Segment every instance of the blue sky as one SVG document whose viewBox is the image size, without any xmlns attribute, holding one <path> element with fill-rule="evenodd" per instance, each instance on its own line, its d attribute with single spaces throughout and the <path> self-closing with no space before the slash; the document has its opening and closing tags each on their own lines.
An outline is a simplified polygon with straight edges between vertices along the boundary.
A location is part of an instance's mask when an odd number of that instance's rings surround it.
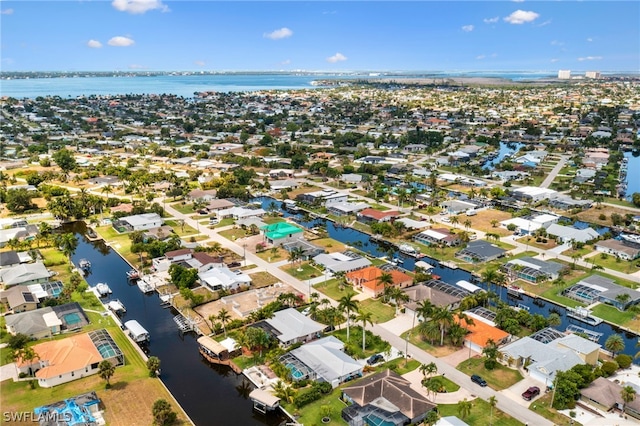
<svg viewBox="0 0 640 426">
<path fill-rule="evenodd" d="M 275 70 L 342 71 L 367 70 L 407 70 L 485 71 L 494 70 L 543 71 L 563 69 L 638 72 L 640 68 L 640 1 L 585 1 L 545 2 L 513 1 L 421 1 L 399 2 L 367 1 L 343 2 L 315 1 L 252 2 L 244 1 L 165 1 L 161 0 L 27 1 L 0 1 L 1 67 L 2 71 L 157 70 L 201 70 L 208 71 Z"/>
</svg>

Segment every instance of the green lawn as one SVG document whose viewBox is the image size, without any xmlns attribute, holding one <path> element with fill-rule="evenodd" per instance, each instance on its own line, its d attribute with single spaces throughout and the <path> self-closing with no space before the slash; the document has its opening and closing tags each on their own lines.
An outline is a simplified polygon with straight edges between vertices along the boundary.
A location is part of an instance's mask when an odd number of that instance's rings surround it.
<svg viewBox="0 0 640 426">
<path fill-rule="evenodd" d="M 529 409 L 551 421 L 556 425 L 560 426 L 571 425 L 578 426 L 582 425 L 576 421 L 571 419 L 552 408 L 550 408 L 552 395 L 551 393 L 544 394 L 530 405 Z"/>
<path fill-rule="evenodd" d="M 454 392 L 458 391 L 460 388 L 460 386 L 454 382 L 445 377 L 441 375 L 437 376 L 433 376 L 426 379 L 429 380 L 437 377 L 442 382 L 443 386 L 447 393 Z"/>
<path fill-rule="evenodd" d="M 631 312 L 625 311 L 621 311 L 614 307 L 610 305 L 602 304 L 597 304 L 592 310 L 593 315 L 619 325 L 624 325 L 631 321 L 635 318 L 635 314 Z"/>
<path fill-rule="evenodd" d="M 273 217 L 265 216 L 261 219 L 264 223 L 268 224 L 272 224 L 277 223 L 284 222 L 287 220 L 281 217 Z"/>
<path fill-rule="evenodd" d="M 359 309 L 365 312 L 370 312 L 372 316 L 372 321 L 375 323 L 381 323 L 389 321 L 395 317 L 395 308 L 385 304 L 379 299 L 367 299 L 359 302 Z"/>
<path fill-rule="evenodd" d="M 69 260 L 61 251 L 56 248 L 43 248 L 39 250 L 45 260 L 44 261 L 45 266 L 50 267 L 56 265 L 65 265 L 69 264 Z"/>
<path fill-rule="evenodd" d="M 321 238 L 319 239 L 312 240 L 312 243 L 317 246 L 323 247 L 327 252 L 343 252 L 346 248 L 345 244 L 331 238 Z"/>
<path fill-rule="evenodd" d="M 625 273 L 629 274 L 639 271 L 640 267 L 637 266 L 638 262 L 636 261 L 627 261 L 608 255 L 604 260 L 600 254 L 598 254 L 588 258 L 587 260 L 605 268 L 611 269 L 616 271 Z"/>
<path fill-rule="evenodd" d="M 340 286 L 340 280 L 336 279 L 332 279 L 325 282 L 314 285 L 313 288 L 329 297 L 330 298 L 336 300 L 340 299 L 342 296 L 346 295 L 348 291 L 354 292 L 355 291 L 348 286 L 345 286 L 341 291 Z"/>
<path fill-rule="evenodd" d="M 283 404 L 284 408 L 291 414 L 298 416 L 296 419 L 297 424 L 310 425 L 344 425 L 348 424 L 341 418 L 341 412 L 347 405 L 340 400 L 341 388 L 336 388 L 329 394 L 320 399 L 297 410 L 292 404 Z M 330 407 L 330 416 L 331 421 L 328 423 L 322 423 L 321 419 L 323 418 L 322 409 L 323 405 Z"/>
<path fill-rule="evenodd" d="M 376 367 L 376 371 L 381 372 L 389 369 L 399 374 L 399 375 L 403 375 L 416 369 L 420 366 L 420 362 L 416 360 L 412 359 L 407 360 L 403 357 L 386 362 L 380 365 L 381 366 Z"/>
<path fill-rule="evenodd" d="M 181 237 L 197 234 L 200 232 L 198 231 L 187 224 L 180 221 L 166 220 L 165 224 L 172 227 L 175 233 Z"/>
<path fill-rule="evenodd" d="M 195 213 L 195 211 L 193 207 L 193 204 L 182 204 L 182 202 L 178 203 L 176 203 L 171 205 L 174 209 L 183 214 L 191 214 Z"/>
<path fill-rule="evenodd" d="M 472 408 L 469 416 L 462 420 L 471 426 L 487 426 L 490 422 L 491 411 L 493 413 L 492 424 L 495 426 L 519 426 L 523 424 L 497 408 L 497 407 L 492 410 L 487 401 L 477 398 L 472 401 Z M 460 416 L 457 404 L 438 404 L 438 410 L 441 417 L 452 416 Z"/>
<path fill-rule="evenodd" d="M 523 379 L 522 375 L 518 372 L 500 364 L 497 364 L 496 368 L 492 370 L 485 369 L 483 358 L 475 357 L 470 359 L 466 360 L 459 364 L 456 368 L 461 371 L 470 376 L 473 374 L 478 374 L 487 381 L 488 385 L 494 389 L 499 390 L 505 389 Z"/>
<path fill-rule="evenodd" d="M 281 269 L 299 280 L 304 281 L 313 278 L 318 277 L 323 275 L 323 271 L 310 264 L 309 262 L 301 262 L 303 263 L 291 264 L 287 265 L 280 268 Z"/>
</svg>

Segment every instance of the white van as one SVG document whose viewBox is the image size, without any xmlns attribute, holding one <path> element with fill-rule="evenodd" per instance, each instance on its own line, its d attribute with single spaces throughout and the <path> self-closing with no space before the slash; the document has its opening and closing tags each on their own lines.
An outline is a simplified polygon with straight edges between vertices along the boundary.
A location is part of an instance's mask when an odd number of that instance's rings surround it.
<svg viewBox="0 0 640 426">
<path fill-rule="evenodd" d="M 473 209 L 471 209 L 466 211 L 466 216 L 473 216 L 477 215 L 477 210 Z"/>
</svg>

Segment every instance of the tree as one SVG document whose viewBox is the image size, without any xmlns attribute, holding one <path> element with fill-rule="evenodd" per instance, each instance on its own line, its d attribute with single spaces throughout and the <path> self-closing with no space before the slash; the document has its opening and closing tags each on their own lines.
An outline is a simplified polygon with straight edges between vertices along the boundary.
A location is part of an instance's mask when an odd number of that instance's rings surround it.
<svg viewBox="0 0 640 426">
<path fill-rule="evenodd" d="M 611 334 L 605 342 L 605 349 L 613 353 L 614 358 L 616 354 L 624 350 L 625 346 L 624 340 L 621 335 L 617 334 Z"/>
<path fill-rule="evenodd" d="M 621 389 L 621 394 L 620 392 L 621 397 L 624 402 L 624 404 L 622 410 L 623 414 L 625 411 L 626 405 L 634 400 L 636 396 L 636 392 L 634 388 L 630 386 L 626 386 Z"/>
<path fill-rule="evenodd" d="M 61 251 L 69 260 L 71 263 L 71 257 L 77 248 L 78 244 L 78 240 L 76 236 L 72 233 L 65 233 L 56 235 L 56 239 L 55 242 Z"/>
<path fill-rule="evenodd" d="M 172 409 L 170 403 L 163 399 L 159 399 L 154 402 L 152 408 L 152 412 L 154 420 L 154 424 L 160 426 L 170 425 L 174 423 L 177 419 L 177 415 Z"/>
<path fill-rule="evenodd" d="M 444 346 L 444 340 L 445 330 L 452 325 L 454 321 L 453 314 L 447 307 L 439 307 L 434 310 L 432 317 L 432 320 L 438 324 L 440 329 L 440 346 Z"/>
<path fill-rule="evenodd" d="M 498 347 L 496 343 L 492 339 L 488 339 L 486 344 L 482 352 L 485 357 L 485 369 L 491 370 L 495 367 L 496 361 L 499 354 Z"/>
<path fill-rule="evenodd" d="M 22 187 L 18 189 L 11 189 L 5 192 L 4 196 L 7 209 L 12 212 L 19 213 L 32 209 L 36 207 L 31 201 L 33 197 L 33 192 L 28 191 Z"/>
<path fill-rule="evenodd" d="M 152 356 L 147 359 L 146 365 L 149 371 L 149 376 L 152 377 L 156 377 L 160 369 L 160 365 L 161 363 L 159 358 L 155 356 Z"/>
<path fill-rule="evenodd" d="M 459 224 L 459 220 L 458 216 L 452 216 L 450 220 L 451 221 L 451 225 L 452 223 L 456 229 L 457 228 L 457 224 Z"/>
<path fill-rule="evenodd" d="M 108 389 L 110 386 L 110 380 L 112 376 L 113 376 L 115 372 L 115 368 L 111 362 L 107 360 L 103 360 L 98 366 L 99 370 L 99 376 L 106 381 L 106 388 Z"/>
<path fill-rule="evenodd" d="M 222 324 L 225 336 L 226 337 L 227 337 L 226 324 L 231 318 L 231 317 L 228 311 L 224 308 L 222 308 L 216 317 Z"/>
<path fill-rule="evenodd" d="M 76 167 L 76 162 L 72 152 L 64 148 L 54 153 L 52 157 L 55 162 L 60 168 L 65 175 L 68 175 L 70 171 Z"/>
<path fill-rule="evenodd" d="M 497 404 L 497 399 L 495 395 L 493 395 L 488 399 L 488 403 L 490 406 L 490 423 L 489 421 L 490 426 L 494 423 L 492 423 L 493 415 L 493 410 Z"/>
<path fill-rule="evenodd" d="M 355 319 L 356 321 L 361 323 L 362 327 L 362 348 L 363 352 L 365 351 L 366 341 L 366 327 L 367 323 L 373 326 L 372 316 L 372 312 L 364 311 L 360 310 L 357 315 Z"/>
<path fill-rule="evenodd" d="M 434 363 L 436 362 L 432 362 L 428 364 L 421 364 L 418 371 L 422 372 L 423 376 L 426 378 L 427 375 L 431 376 L 437 373 L 438 369 L 436 364 Z"/>
<path fill-rule="evenodd" d="M 347 334 L 346 338 L 348 343 L 350 336 L 350 326 L 351 312 L 357 311 L 358 309 L 359 302 L 354 299 L 355 293 L 349 291 L 347 294 L 338 300 L 338 309 L 346 314 L 347 320 Z"/>
<path fill-rule="evenodd" d="M 434 410 L 430 410 L 427 414 L 424 420 L 427 425 L 431 426 L 438 422 L 439 418 L 438 412 Z"/>
<path fill-rule="evenodd" d="M 458 403 L 458 410 L 459 417 L 463 420 L 470 415 L 472 407 L 472 403 L 465 398 L 463 400 Z"/>
<path fill-rule="evenodd" d="M 388 302 L 390 298 L 389 297 L 389 293 L 386 289 L 391 289 L 391 285 L 393 284 L 393 277 L 390 273 L 386 272 L 383 272 L 377 279 L 377 283 L 383 285 L 385 291 L 384 296 L 385 302 Z"/>
</svg>

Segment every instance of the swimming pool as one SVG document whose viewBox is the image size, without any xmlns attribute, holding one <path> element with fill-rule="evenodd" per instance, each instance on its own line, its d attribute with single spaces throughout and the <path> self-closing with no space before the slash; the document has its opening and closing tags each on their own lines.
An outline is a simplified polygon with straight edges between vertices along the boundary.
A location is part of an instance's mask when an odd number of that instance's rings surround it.
<svg viewBox="0 0 640 426">
<path fill-rule="evenodd" d="M 367 425 L 370 426 L 394 426 L 395 424 L 394 422 L 388 421 L 377 416 L 373 414 L 368 414 L 364 419 Z"/>
<path fill-rule="evenodd" d="M 34 409 L 35 414 L 42 420 L 51 420 L 72 426 L 75 425 L 82 425 L 95 423 L 95 419 L 89 411 L 88 406 L 100 402 L 98 401 L 94 402 L 92 401 L 82 406 L 78 405 L 75 400 L 71 398 L 58 403 L 47 406 L 39 407 Z"/>
<path fill-rule="evenodd" d="M 63 316 L 65 323 L 69 326 L 73 326 L 81 322 L 83 320 L 82 319 L 79 314 L 80 313 L 74 312 L 66 314 Z"/>
<path fill-rule="evenodd" d="M 285 365 L 287 369 L 289 369 L 293 378 L 293 379 L 298 380 L 305 378 L 305 374 L 301 371 L 292 363 L 289 363 Z"/>
</svg>

